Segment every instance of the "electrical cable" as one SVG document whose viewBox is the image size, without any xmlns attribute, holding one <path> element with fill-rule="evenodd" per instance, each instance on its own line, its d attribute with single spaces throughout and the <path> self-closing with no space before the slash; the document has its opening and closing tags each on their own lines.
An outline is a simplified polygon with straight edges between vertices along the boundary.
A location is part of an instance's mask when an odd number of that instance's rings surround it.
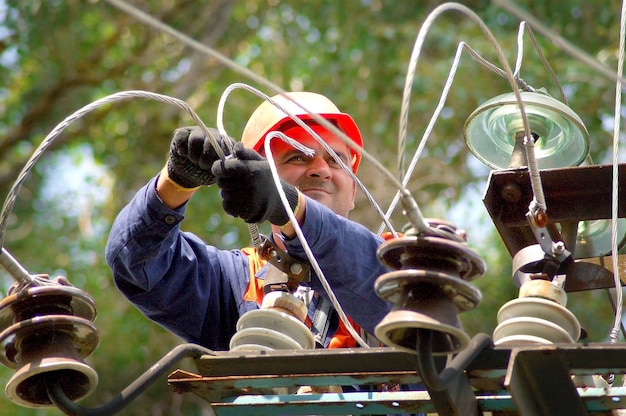
<svg viewBox="0 0 626 416">
<path fill-rule="evenodd" d="M 523 37 L 524 33 L 527 34 L 543 66 L 548 72 L 551 78 L 555 84 L 559 92 L 562 102 L 566 105 L 568 105 L 568 101 L 562 86 L 552 67 L 549 63 L 540 46 L 531 28 L 526 22 L 522 21 L 519 26 L 518 37 L 518 56 L 519 62 L 516 63 L 516 67 L 515 74 L 516 78 L 519 78 L 519 73 L 521 69 L 521 54 L 523 51 L 523 44 L 524 46 Z"/>
<path fill-rule="evenodd" d="M 171 36 L 175 39 L 201 53 L 217 60 L 232 70 L 261 85 L 277 93 L 285 93 L 285 91 L 277 85 L 238 64 L 229 58 L 215 50 L 176 30 L 130 4 L 122 0 L 104 0 L 119 10 L 123 11 L 137 20 L 155 29 L 160 32 L 165 33 Z"/>
<path fill-rule="evenodd" d="M 446 81 L 444 86 L 438 103 L 429 121 L 418 146 L 405 173 L 401 174 L 402 185 L 406 187 L 416 167 L 417 163 L 438 120 L 440 114 L 443 109 L 453 82 L 456 75 L 456 71 L 460 62 L 462 50 L 467 50 L 473 58 L 474 58 L 481 64 L 497 73 L 502 71 L 494 65 L 485 60 L 477 53 L 465 42 L 460 42 L 458 46 Z M 390 218 L 402 196 L 401 192 L 397 192 L 394 196 L 384 217 L 386 219 Z M 405 172 L 402 163 L 404 159 L 404 151 L 405 135 L 403 135 L 399 141 L 399 163 L 398 167 L 400 172 Z M 383 230 L 384 224 L 382 224 L 378 231 L 379 235 Z"/>
<path fill-rule="evenodd" d="M 264 146 L 265 153 L 271 169 L 276 188 L 288 215 L 289 219 L 311 265 L 320 281 L 339 317 L 352 337 L 356 340 L 359 345 L 365 348 L 369 348 L 369 346 L 356 331 L 348 319 L 342 307 L 319 265 L 297 220 L 293 211 L 290 206 L 280 180 L 270 144 L 271 140 L 277 138 L 284 140 L 295 148 L 310 156 L 315 155 L 312 150 L 285 135 L 284 133 L 275 131 L 268 134 L 265 139 Z M 315 133 L 311 130 L 315 137 Z M 323 142 L 321 138 L 317 138 Z"/>
<path fill-rule="evenodd" d="M 594 58 L 549 28 L 533 16 L 525 11 L 510 0 L 492 0 L 494 4 L 498 5 L 520 19 L 527 22 L 536 31 L 548 38 L 560 49 L 569 55 L 590 67 L 606 78 L 613 82 L 620 80 L 622 84 L 626 81 L 621 74 L 617 74 L 610 68 L 604 65 Z"/>
<path fill-rule="evenodd" d="M 525 135 L 524 140 L 524 144 L 528 166 L 532 193 L 533 193 L 533 198 L 530 204 L 529 209 L 530 212 L 535 212 L 534 206 L 535 206 L 545 213 L 547 210 L 547 205 L 546 203 L 538 165 L 535 155 L 534 140 L 532 136 Z M 549 255 L 552 253 L 545 253 Z"/>
<path fill-rule="evenodd" d="M 55 379 L 51 377 L 47 379 L 46 385 L 48 396 L 53 404 L 65 414 L 75 416 L 109 416 L 115 414 L 125 407 L 163 375 L 170 371 L 173 366 L 183 359 L 188 358 L 197 359 L 204 355 L 216 355 L 213 351 L 195 344 L 191 344 L 187 343 L 176 346 L 161 359 L 151 366 L 147 371 L 134 381 L 110 401 L 98 407 L 92 408 L 82 406 L 73 402 L 65 393 L 61 385 L 55 382 Z"/>
<path fill-rule="evenodd" d="M 618 316 L 618 310 L 610 290 L 610 288 L 604 288 L 605 294 L 607 295 L 607 299 L 615 316 Z M 620 329 L 623 337 L 626 337 L 626 327 L 625 327 L 623 322 L 620 322 Z"/>
<path fill-rule="evenodd" d="M 517 84 L 510 67 L 504 56 L 502 49 L 492 33 L 483 21 L 470 9 L 463 5 L 456 3 L 444 3 L 433 10 L 427 17 L 419 31 L 411 55 L 403 92 L 399 133 L 399 149 L 403 149 L 406 138 L 408 127 L 408 113 L 412 87 L 417 65 L 426 36 L 435 20 L 442 14 L 449 11 L 457 11 L 474 21 L 479 27 L 491 45 L 493 46 L 499 61 L 507 75 L 508 80 L 520 106 L 520 110 L 524 121 L 526 135 L 530 136 L 526 115 Z"/>
<path fill-rule="evenodd" d="M 527 34 L 543 66 L 546 70 L 558 89 L 561 100 L 566 106 L 570 106 L 566 95 L 561 83 L 538 43 L 532 29 L 528 23 L 523 20 L 520 24 L 518 34 L 518 59 L 516 62 L 516 68 L 514 73 L 517 79 L 519 79 L 519 72 L 521 69 L 521 53 L 523 50 L 523 33 Z M 584 161 L 589 165 L 594 164 L 590 154 L 588 153 Z"/>
<path fill-rule="evenodd" d="M 504 70 L 500 70 L 492 64 L 487 63 L 486 67 L 505 77 L 509 82 L 518 102 L 526 136 L 530 137 L 530 131 L 524 105 L 520 94 L 518 81 L 514 76 L 512 71 L 504 56 L 502 49 L 492 33 L 482 20 L 470 9 L 460 4 L 454 3 L 444 3 L 433 10 L 427 17 L 416 37 L 407 72 L 403 94 L 398 140 L 399 168 L 402 185 L 394 197 L 387 212 L 387 218 L 389 218 L 401 196 L 401 189 L 405 188 L 419 158 L 432 131 L 444 104 L 454 78 L 460 59 L 460 54 L 466 47 L 470 49 L 470 54 L 483 64 L 487 62 L 469 48 L 466 43 L 462 42 L 458 45 L 454 60 L 437 107 L 428 125 L 417 150 L 406 173 L 404 172 L 402 163 L 408 128 L 408 113 L 413 81 L 417 69 L 417 65 L 426 36 L 434 22 L 442 14 L 449 11 L 458 11 L 475 22 L 493 47 Z M 427 230 L 418 228 L 419 232 Z"/>
<path fill-rule="evenodd" d="M 492 340 L 489 335 L 482 333 L 476 334 L 470 341 L 469 345 L 462 351 L 458 353 L 442 371 L 438 373 L 433 359 L 432 348 L 434 332 L 433 330 L 422 329 L 419 333 L 416 346 L 417 356 L 416 362 L 417 366 L 417 371 L 426 387 L 432 391 L 442 391 L 450 387 L 453 381 L 462 374 L 468 365 L 485 349 L 492 347 Z"/>
<path fill-rule="evenodd" d="M 392 225 L 388 220 L 376 200 L 362 182 L 352 171 L 326 142 L 316 133 L 312 130 L 310 126 L 278 103 L 270 97 L 252 86 L 242 83 L 234 83 L 225 89 L 220 98 L 217 111 L 217 127 L 220 132 L 226 133 L 224 128 L 223 119 L 224 107 L 228 96 L 236 89 L 242 89 L 255 95 L 273 105 L 292 119 L 297 125 L 301 127 L 319 143 L 324 149 L 341 167 L 351 178 L 357 185 L 364 194 L 377 213 L 384 220 L 384 225 L 391 233 L 393 237 L 397 237 L 397 233 Z M 351 148 L 354 148 L 354 144 L 350 138 L 342 131 L 315 113 L 307 113 L 314 118 L 317 117 L 334 127 L 336 131 L 332 133 L 340 137 L 341 135 L 344 142 L 351 141 Z M 395 181 L 395 179 L 388 170 L 385 169 L 387 175 Z"/>
<path fill-rule="evenodd" d="M 618 258 L 619 254 L 618 250 L 617 229 L 619 202 L 619 161 L 618 154 L 620 138 L 620 133 L 622 89 L 622 77 L 625 51 L 626 21 L 626 1 L 622 1 L 622 5 L 620 19 L 620 25 L 617 79 L 615 93 L 614 130 L 612 156 L 613 172 L 612 193 L 611 238 L 613 275 L 616 292 L 616 308 L 614 324 L 610 334 L 610 339 L 611 343 L 617 343 L 619 339 L 619 330 L 621 326 L 623 309 L 623 295 Z"/>
<path fill-rule="evenodd" d="M 208 132 L 208 128 L 188 104 L 177 98 L 151 92 L 139 90 L 130 90 L 112 94 L 97 100 L 79 109 L 67 117 L 52 130 L 35 150 L 21 171 L 11 188 L 4 202 L 0 216 L 0 247 L 3 247 L 8 218 L 13 208 L 20 190 L 36 163 L 54 141 L 68 126 L 88 113 L 110 103 L 133 98 L 148 98 L 176 106 L 188 113 L 197 125 L 201 127 L 212 144 L 221 160 L 225 159 L 225 155 L 214 139 Z M 23 286 L 46 284 L 47 280 L 28 278 L 22 271 L 21 267 L 10 266 L 8 252 L 3 249 L 0 265 L 9 265 L 6 269 L 12 276 Z"/>
</svg>

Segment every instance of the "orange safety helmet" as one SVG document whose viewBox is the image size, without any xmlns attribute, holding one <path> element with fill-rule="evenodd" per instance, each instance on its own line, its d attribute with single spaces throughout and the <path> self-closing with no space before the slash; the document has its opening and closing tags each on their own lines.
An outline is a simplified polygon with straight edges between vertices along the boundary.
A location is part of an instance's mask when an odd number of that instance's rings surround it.
<svg viewBox="0 0 626 416">
<path fill-rule="evenodd" d="M 259 151 L 263 145 L 266 135 L 272 131 L 284 131 L 288 128 L 294 127 L 292 118 L 268 101 L 264 101 L 253 113 L 249 119 L 244 129 L 241 140 L 245 147 Z M 320 94 L 309 92 L 288 92 L 286 96 L 296 101 L 308 110 L 333 123 L 356 143 L 357 147 L 363 147 L 363 141 L 358 127 L 352 117 L 339 111 L 335 104 L 326 97 Z M 302 120 L 314 120 L 312 116 L 282 94 L 271 98 L 279 105 Z M 352 171 L 356 173 L 360 163 L 361 155 L 350 147 L 350 153 L 352 157 Z"/>
</svg>

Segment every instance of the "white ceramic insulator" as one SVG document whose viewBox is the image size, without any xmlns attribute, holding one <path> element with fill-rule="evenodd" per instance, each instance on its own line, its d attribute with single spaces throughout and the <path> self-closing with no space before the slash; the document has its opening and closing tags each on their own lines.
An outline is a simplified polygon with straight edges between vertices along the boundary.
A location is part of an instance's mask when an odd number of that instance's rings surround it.
<svg viewBox="0 0 626 416">
<path fill-rule="evenodd" d="M 523 297 L 511 301 L 502 306 L 497 315 L 498 324 L 493 333 L 494 345 L 509 345 L 513 346 L 531 344 L 573 343 L 579 340 L 581 328 L 577 318 L 563 306 L 555 301 L 539 297 Z"/>
<path fill-rule="evenodd" d="M 237 324 L 237 332 L 232 338 L 230 344 L 230 350 L 256 350 L 312 349 L 315 345 L 313 335 L 310 330 L 303 322 L 306 318 L 306 308 L 303 302 L 291 294 L 284 292 L 270 292 L 264 296 L 261 309 L 250 311 L 241 316 Z"/>
</svg>

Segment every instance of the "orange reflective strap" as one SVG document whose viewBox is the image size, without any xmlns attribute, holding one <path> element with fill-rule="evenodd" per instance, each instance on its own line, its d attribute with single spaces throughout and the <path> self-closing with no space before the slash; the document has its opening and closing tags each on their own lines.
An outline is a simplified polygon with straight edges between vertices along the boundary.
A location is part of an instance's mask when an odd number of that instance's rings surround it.
<svg viewBox="0 0 626 416">
<path fill-rule="evenodd" d="M 249 284 L 242 298 L 247 301 L 255 301 L 260 305 L 264 296 L 263 287 L 263 281 L 256 278 L 256 275 L 266 262 L 265 260 L 261 259 L 255 247 L 246 247 L 242 249 L 243 253 L 247 255 L 249 262 Z"/>
</svg>

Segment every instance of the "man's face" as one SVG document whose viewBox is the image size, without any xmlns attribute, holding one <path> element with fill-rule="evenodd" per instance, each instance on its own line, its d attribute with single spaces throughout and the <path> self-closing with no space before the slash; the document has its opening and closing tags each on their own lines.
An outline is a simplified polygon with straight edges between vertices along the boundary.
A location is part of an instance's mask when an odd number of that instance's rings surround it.
<svg viewBox="0 0 626 416">
<path fill-rule="evenodd" d="M 341 216 L 348 217 L 349 211 L 353 209 L 356 191 L 356 185 L 352 179 L 331 156 L 324 149 L 320 143 L 299 126 L 283 132 L 288 136 L 294 139 L 315 151 L 315 155 L 311 158 L 278 138 L 272 140 L 272 151 L 279 175 L 282 179 L 295 186 L 305 195 L 323 204 Z M 317 125 L 311 127 L 337 154 L 349 168 L 351 159 L 349 148 L 343 141 L 322 127 Z"/>
</svg>

